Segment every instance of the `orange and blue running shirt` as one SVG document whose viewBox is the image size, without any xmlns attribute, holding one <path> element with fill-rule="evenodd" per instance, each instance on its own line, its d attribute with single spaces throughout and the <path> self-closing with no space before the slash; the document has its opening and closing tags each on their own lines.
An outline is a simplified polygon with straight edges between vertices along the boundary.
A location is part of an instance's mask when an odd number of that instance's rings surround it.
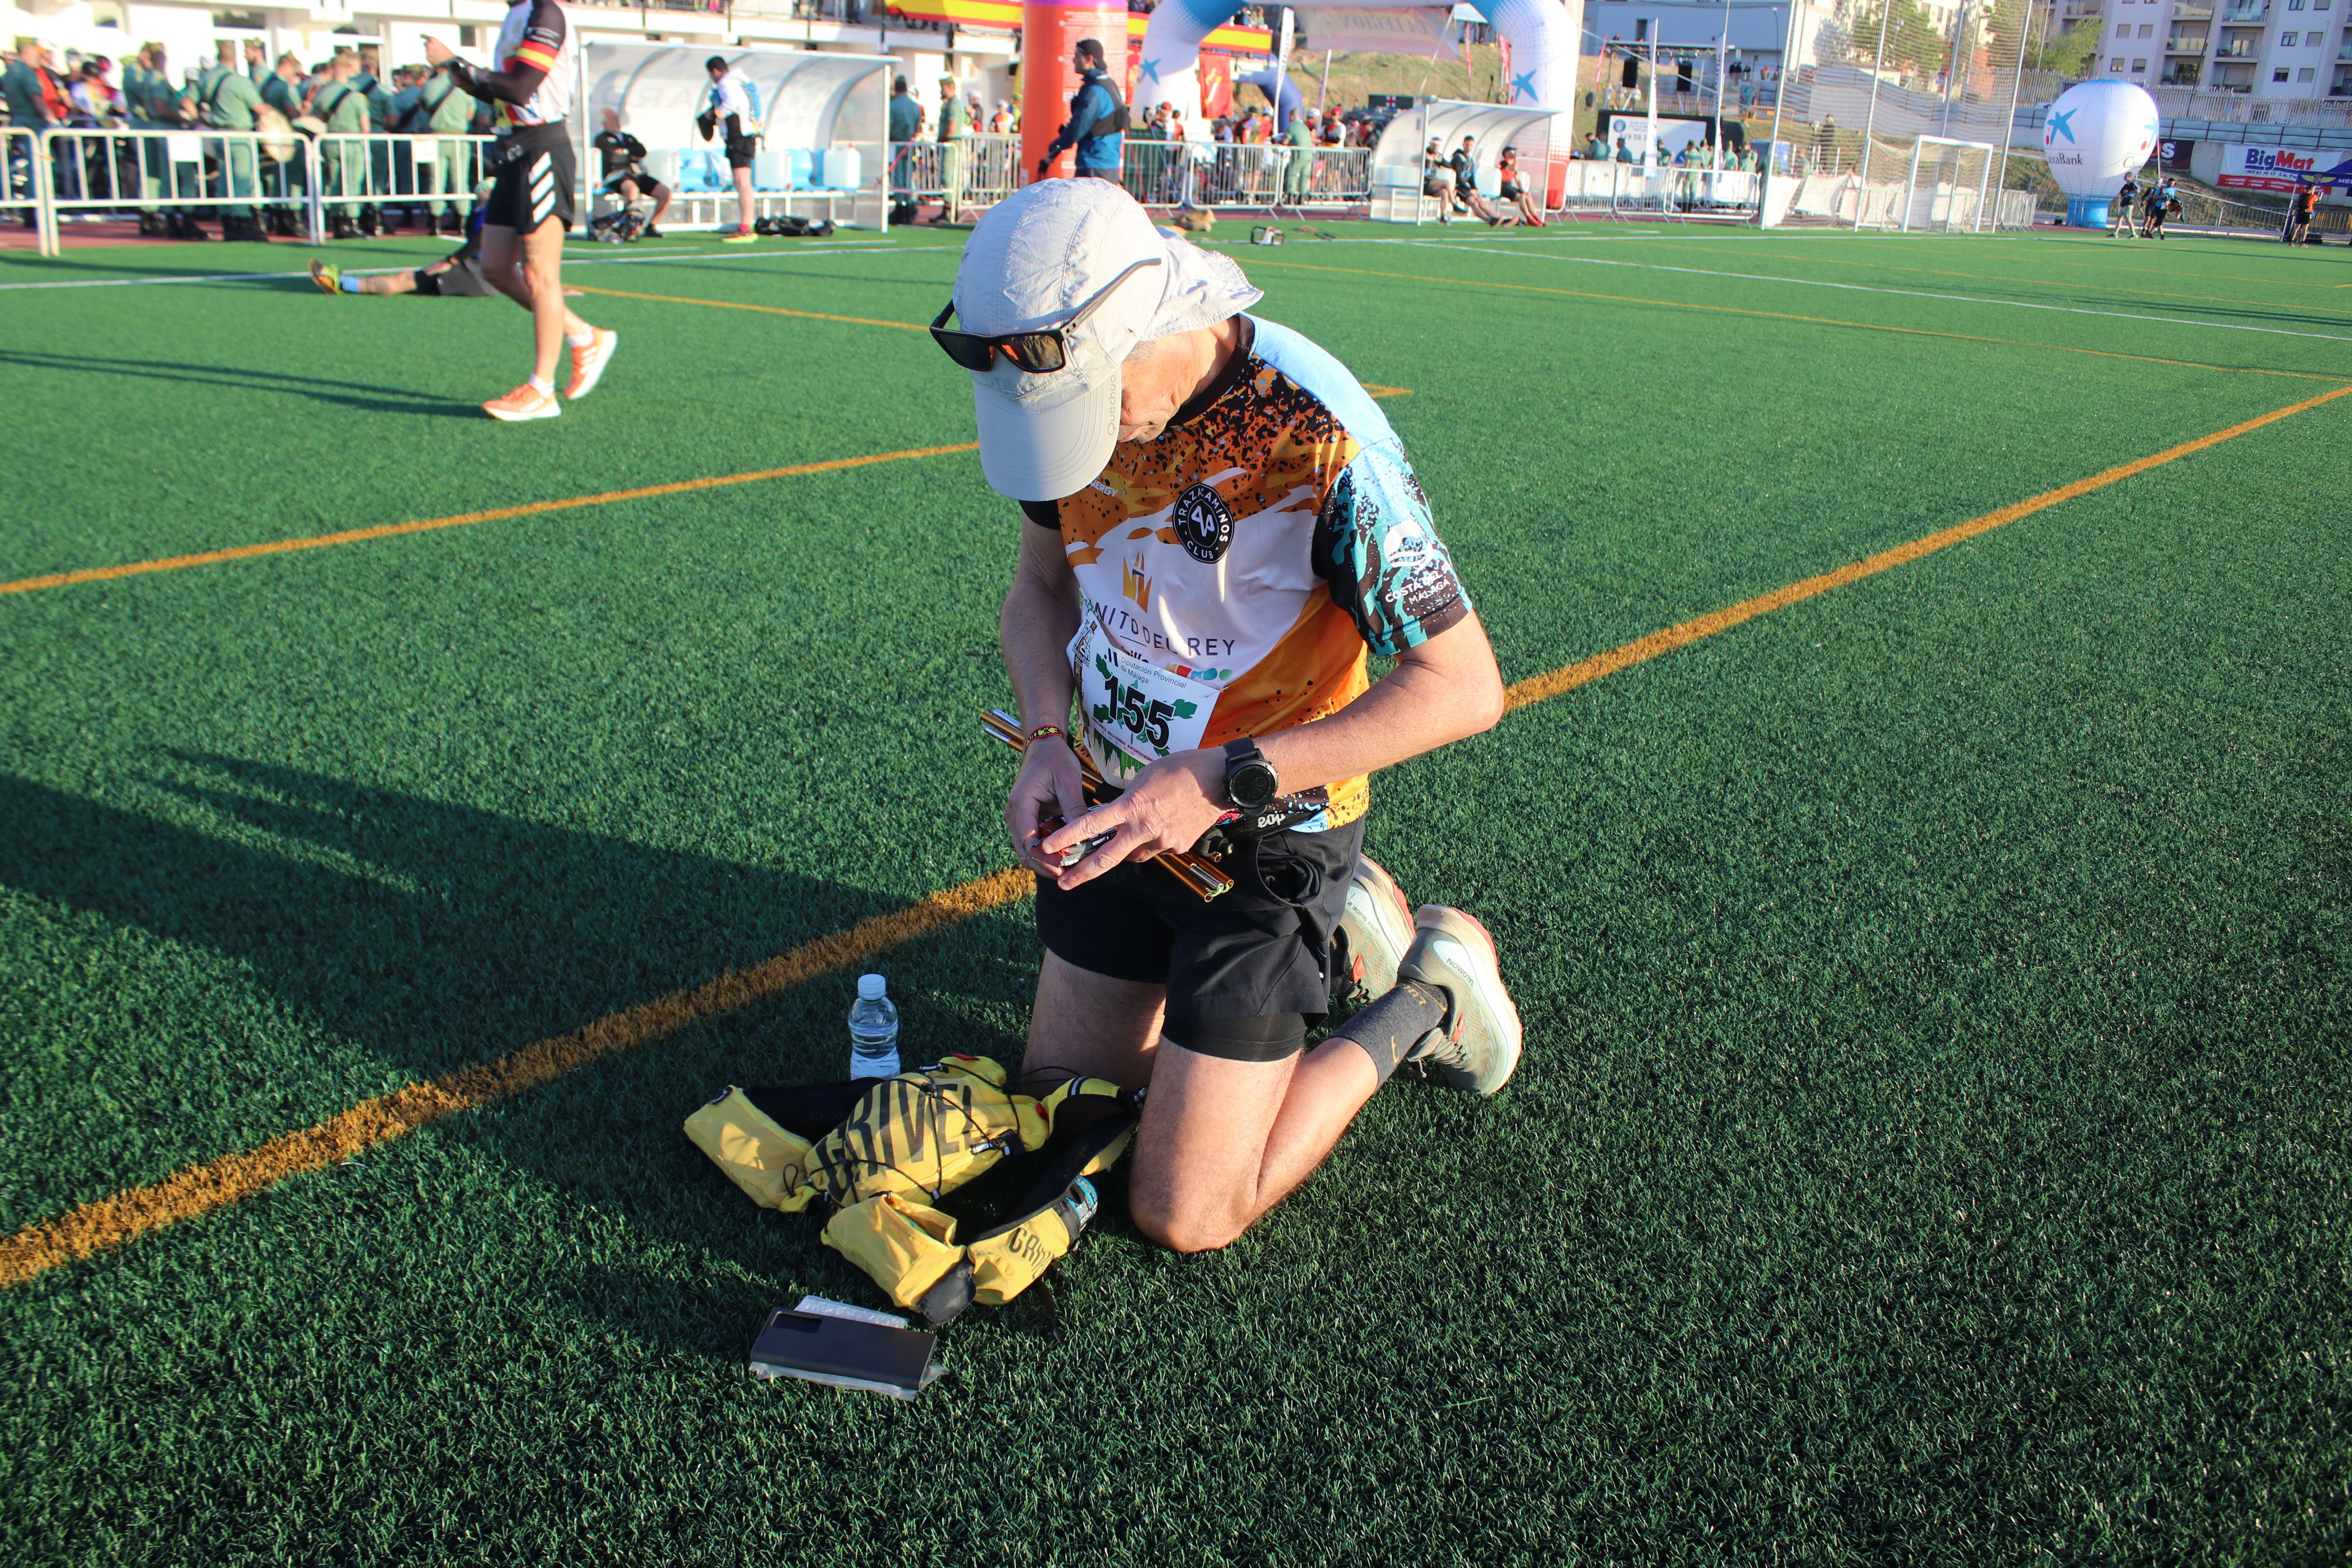
<svg viewBox="0 0 2352 1568">
<path fill-rule="evenodd" d="M 1083 597 L 1081 629 L 1070 647 L 1086 742 L 1112 784 L 1170 752 L 1272 733 L 1333 714 L 1369 689 L 1367 652 L 1393 656 L 1457 624 L 1471 607 L 1400 441 L 1376 404 L 1337 359 L 1290 329 L 1243 315 L 1243 339 L 1219 380 L 1181 411 L 1157 441 L 1121 443 L 1097 481 L 1059 503 L 1024 503 L 1032 521 L 1058 528 Z M 1328 785 L 1328 810 L 1298 827 L 1311 832 L 1356 821 L 1369 807 L 1368 779 L 1360 776 Z"/>
<path fill-rule="evenodd" d="M 494 49 L 495 69 L 506 73 L 528 67 L 544 71 L 544 79 L 523 104 L 499 103 L 500 123 L 510 125 L 561 125 L 569 116 L 579 45 L 557 0 L 516 0 L 505 15 Z"/>
</svg>

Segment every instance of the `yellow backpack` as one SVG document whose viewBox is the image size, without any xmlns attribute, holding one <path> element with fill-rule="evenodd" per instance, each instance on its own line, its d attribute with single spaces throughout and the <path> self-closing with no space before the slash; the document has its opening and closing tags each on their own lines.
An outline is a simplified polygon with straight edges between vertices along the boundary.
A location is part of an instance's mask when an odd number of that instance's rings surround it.
<svg viewBox="0 0 2352 1568">
<path fill-rule="evenodd" d="M 1102 1079 L 1066 1076 L 1040 1096 L 1012 1089 L 1003 1067 L 985 1057 L 954 1056 L 891 1079 L 774 1089 L 730 1089 L 694 1112 L 684 1124 L 688 1138 L 757 1204 L 784 1212 L 802 1213 L 821 1201 L 832 1208 L 822 1239 L 872 1277 L 896 1304 L 918 1312 L 936 1327 L 972 1304 L 1001 1305 L 1021 1293 L 1074 1246 L 1098 1205 L 1091 1176 L 1118 1161 L 1131 1142 L 1140 1098 Z M 941 1198 L 1009 1162 L 1028 1182 L 997 1224 L 960 1245 L 957 1219 L 936 1206 Z"/>
</svg>

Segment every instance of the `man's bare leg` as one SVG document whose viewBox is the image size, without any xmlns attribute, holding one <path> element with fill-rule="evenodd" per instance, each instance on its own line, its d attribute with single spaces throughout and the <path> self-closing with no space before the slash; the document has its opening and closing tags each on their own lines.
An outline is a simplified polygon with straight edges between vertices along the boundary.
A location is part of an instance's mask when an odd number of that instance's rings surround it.
<svg viewBox="0 0 2352 1568">
<path fill-rule="evenodd" d="M 1229 1244 L 1318 1166 L 1381 1081 L 1369 1055 L 1349 1038 L 1335 1037 L 1315 1050 L 1277 1063 L 1245 1063 L 1208 1056 L 1160 1041 L 1164 988 L 1084 971 L 1048 952 L 1042 970 L 1023 1071 L 1076 1071 L 1134 1088 L 1150 1087 L 1136 1151 L 1130 1205 L 1137 1225 L 1150 1238 L 1181 1252 L 1210 1249 Z"/>
<path fill-rule="evenodd" d="M 1312 1051 L 1276 1063 L 1241 1062 L 1203 1055 L 1168 1042 L 1159 1048 L 1137 1143 L 1129 1204 L 1137 1226 L 1150 1238 L 1181 1253 L 1213 1249 L 1228 1245 L 1308 1176 L 1321 1163 L 1381 1082 L 1368 1054 L 1352 1041 L 1336 1037 Z"/>
<path fill-rule="evenodd" d="M 732 170 L 733 184 L 739 201 L 739 227 L 740 232 L 751 233 L 754 223 L 753 208 L 754 203 L 751 171 L 749 167 L 737 167 Z"/>
<path fill-rule="evenodd" d="M 485 226 L 481 248 L 484 273 L 494 286 L 534 316 L 535 376 L 551 384 L 567 335 L 583 337 L 593 330 L 564 306 L 560 277 L 563 226 L 551 217 L 526 237 L 507 226 Z"/>
</svg>

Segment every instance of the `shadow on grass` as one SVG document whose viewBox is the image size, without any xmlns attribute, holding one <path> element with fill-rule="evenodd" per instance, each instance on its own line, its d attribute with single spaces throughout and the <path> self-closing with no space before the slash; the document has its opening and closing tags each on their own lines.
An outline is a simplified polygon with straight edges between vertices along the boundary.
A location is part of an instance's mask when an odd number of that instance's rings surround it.
<svg viewBox="0 0 2352 1568">
<path fill-rule="evenodd" d="M 37 370 L 295 395 L 369 412 L 424 416 L 475 413 L 474 405 L 425 395 L 404 394 L 378 384 L 329 380 L 270 371 L 151 360 L 127 360 L 14 349 L 0 350 L 0 363 Z M 299 288 L 311 291 L 315 287 L 304 279 Z"/>
<path fill-rule="evenodd" d="M 152 784 L 221 821 L 217 835 L 0 774 L 0 884 L 236 959 L 287 1005 L 420 1079 L 751 965 L 905 903 L 904 897 L 549 825 L 292 768 L 202 752 L 172 752 Z M 819 1220 L 761 1213 L 713 1170 L 678 1131 L 693 1106 L 730 1083 L 814 1081 L 842 1074 L 848 973 L 798 986 L 441 1127 L 448 1136 L 655 1238 L 666 1238 L 769 1279 L 786 1272 L 866 1300 L 871 1289 L 817 1242 Z M 901 1040 L 909 1061 L 963 1048 L 1016 1057 L 1021 1044 L 1003 1023 L 1034 982 L 1025 921 L 982 921 L 889 955 L 895 991 L 913 1000 Z M 745 1289 L 740 1270 L 698 1268 L 652 1296 L 580 1283 L 578 1299 L 639 1336 L 712 1351 L 711 1324 L 725 1323 L 724 1352 L 737 1354 Z"/>
</svg>

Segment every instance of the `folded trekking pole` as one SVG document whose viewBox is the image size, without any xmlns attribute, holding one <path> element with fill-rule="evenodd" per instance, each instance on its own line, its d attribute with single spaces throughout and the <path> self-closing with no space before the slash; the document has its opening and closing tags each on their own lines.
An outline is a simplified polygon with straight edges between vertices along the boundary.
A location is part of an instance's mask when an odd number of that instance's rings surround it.
<svg viewBox="0 0 2352 1568">
<path fill-rule="evenodd" d="M 1234 888 L 1234 879 L 1212 862 L 1189 851 L 1164 851 L 1153 858 L 1204 902 Z M 1102 805 L 1114 795 L 1089 753 L 1082 747 L 1071 743 L 1081 770 L 1084 795 L 1090 806 Z M 1016 719 L 1001 709 L 990 710 L 982 721 L 989 733 L 1016 752 L 1025 752 L 1028 738 Z"/>
</svg>

